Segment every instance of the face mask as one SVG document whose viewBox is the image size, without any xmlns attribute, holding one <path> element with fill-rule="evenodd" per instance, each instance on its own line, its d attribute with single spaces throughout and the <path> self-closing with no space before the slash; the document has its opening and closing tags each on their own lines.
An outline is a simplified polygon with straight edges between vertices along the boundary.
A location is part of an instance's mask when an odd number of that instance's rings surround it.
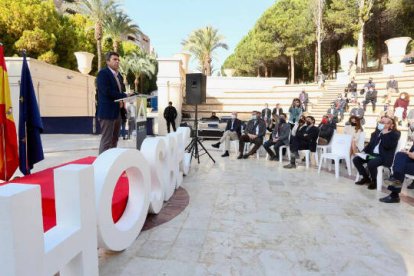
<svg viewBox="0 0 414 276">
<path fill-rule="evenodd" d="M 231 115 L 231 118 L 234 119 L 237 117 L 235 115 Z"/>
<path fill-rule="evenodd" d="M 384 124 L 380 123 L 379 123 L 377 127 L 378 130 L 382 131 L 384 128 Z"/>
<path fill-rule="evenodd" d="M 405 99 L 405 95 L 403 95 L 402 94 L 401 99 Z"/>
<path fill-rule="evenodd" d="M 312 124 L 310 121 L 306 121 L 306 125 L 309 126 Z"/>
<path fill-rule="evenodd" d="M 356 123 L 355 122 L 351 122 L 351 126 L 356 126 Z"/>
<path fill-rule="evenodd" d="M 328 120 L 325 118 L 321 120 L 321 124 L 327 124 Z"/>
<path fill-rule="evenodd" d="M 255 115 L 253 115 L 251 116 L 252 120 L 256 120 L 257 118 L 257 116 Z"/>
<path fill-rule="evenodd" d="M 281 118 L 279 119 L 280 123 L 285 123 L 286 122 L 285 118 Z"/>
</svg>

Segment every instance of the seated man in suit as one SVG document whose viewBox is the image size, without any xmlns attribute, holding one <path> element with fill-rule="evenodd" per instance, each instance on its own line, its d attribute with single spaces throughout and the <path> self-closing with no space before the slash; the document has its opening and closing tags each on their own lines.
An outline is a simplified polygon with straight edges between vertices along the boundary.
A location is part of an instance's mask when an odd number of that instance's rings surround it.
<svg viewBox="0 0 414 276">
<path fill-rule="evenodd" d="M 405 177 L 405 174 L 414 175 L 414 144 L 409 151 L 405 150 L 397 153 L 395 157 L 392 170 L 393 174 L 388 180 L 385 180 L 385 183 L 389 185 L 388 188 L 391 192 L 389 195 L 383 198 L 379 199 L 380 202 L 389 203 L 396 203 L 400 202 L 399 194 L 400 194 Z"/>
<path fill-rule="evenodd" d="M 283 113 L 283 109 L 281 108 L 279 103 L 278 102 L 275 106 L 275 108 L 273 108 L 272 113 L 273 117 L 275 116 L 279 116 Z"/>
<path fill-rule="evenodd" d="M 375 112 L 376 105 L 377 99 L 377 90 L 375 90 L 375 86 L 370 86 L 367 91 L 365 97 L 365 101 L 363 101 L 363 107 L 365 112 L 367 104 L 372 103 L 372 111 Z"/>
<path fill-rule="evenodd" d="M 299 156 L 299 150 L 309 150 L 312 152 L 316 152 L 317 143 L 317 139 L 319 134 L 319 130 L 315 125 L 315 119 L 311 116 L 306 116 L 306 126 L 299 129 L 296 134 L 291 140 L 290 149 L 292 153 L 290 164 L 283 166 L 289 169 L 296 168 L 296 160 Z"/>
<path fill-rule="evenodd" d="M 367 146 L 363 149 L 362 154 L 355 157 L 353 160 L 355 166 L 362 178 L 360 181 L 355 182 L 356 185 L 360 185 L 369 184 L 367 189 L 376 189 L 377 185 L 376 183 L 377 169 L 380 166 L 390 167 L 393 164 L 394 156 L 400 136 L 400 132 L 396 128 L 396 124 L 393 119 L 386 116 L 383 116 L 376 130 L 372 133 L 370 141 Z M 363 165 L 367 162 L 368 173 Z"/>
<path fill-rule="evenodd" d="M 232 112 L 232 116 L 231 120 L 228 121 L 227 124 L 225 131 L 223 135 L 218 143 L 212 144 L 213 147 L 218 148 L 219 148 L 221 143 L 225 142 L 225 153 L 221 156 L 224 157 L 228 157 L 229 155 L 230 145 L 230 141 L 238 140 L 240 138 L 241 134 L 241 128 L 242 122 L 238 119 L 237 118 L 237 112 Z"/>
<path fill-rule="evenodd" d="M 240 136 L 239 143 L 239 155 L 237 159 L 245 158 L 246 159 L 251 155 L 255 153 L 259 149 L 263 142 L 263 139 L 266 133 L 266 126 L 264 120 L 260 119 L 261 112 L 253 111 L 251 119 L 247 124 L 245 131 L 244 129 L 244 134 Z M 246 142 L 254 143 L 254 146 L 247 154 L 243 155 L 244 147 Z"/>
<path fill-rule="evenodd" d="M 337 124 L 338 120 L 338 109 L 337 111 L 335 102 L 332 102 L 330 107 L 327 111 L 327 114 L 332 116 L 333 119 Z"/>
<path fill-rule="evenodd" d="M 352 108 L 350 112 L 350 116 L 354 116 L 359 118 L 361 120 L 361 124 L 364 124 L 364 115 L 365 111 L 364 110 L 361 106 L 361 103 L 359 102 L 357 102 L 353 108 Z"/>
<path fill-rule="evenodd" d="M 270 157 L 270 160 L 278 160 L 279 158 L 279 148 L 284 145 L 289 145 L 290 126 L 286 121 L 286 114 L 281 113 L 279 118 L 279 122 L 275 124 L 274 128 L 268 141 L 265 142 L 263 146 L 268 153 Z M 269 148 L 273 145 L 274 147 L 274 152 Z"/>
</svg>

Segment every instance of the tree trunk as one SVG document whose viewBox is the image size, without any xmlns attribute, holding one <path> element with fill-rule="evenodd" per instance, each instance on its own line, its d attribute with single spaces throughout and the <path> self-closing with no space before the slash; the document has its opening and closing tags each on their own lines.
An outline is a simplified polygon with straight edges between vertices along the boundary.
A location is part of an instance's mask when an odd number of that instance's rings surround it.
<svg viewBox="0 0 414 276">
<path fill-rule="evenodd" d="M 317 77 L 320 75 L 321 75 L 321 52 L 322 36 L 322 32 L 323 24 L 322 26 L 323 14 L 323 0 L 318 0 L 318 14 L 317 33 Z"/>
<path fill-rule="evenodd" d="M 98 64 L 98 72 L 100 71 L 102 63 L 102 25 L 99 21 L 95 23 L 95 39 L 97 42 L 97 46 Z"/>
<path fill-rule="evenodd" d="M 294 59 L 294 55 L 292 54 L 290 58 L 291 60 L 291 78 L 290 83 L 293 84 L 294 84 L 295 76 L 295 70 Z"/>
<path fill-rule="evenodd" d="M 211 76 L 212 72 L 211 65 L 212 60 L 209 56 L 208 59 L 206 63 L 206 74 L 207 76 Z"/>
<path fill-rule="evenodd" d="M 315 47 L 315 55 L 314 70 L 314 81 L 317 82 L 318 70 L 318 48 L 317 50 L 318 45 L 316 42 Z"/>
<path fill-rule="evenodd" d="M 113 48 L 114 52 L 118 53 L 119 47 L 119 42 L 117 40 L 113 40 Z"/>
<path fill-rule="evenodd" d="M 378 32 L 376 40 L 377 47 L 377 55 L 376 55 L 378 59 L 378 65 L 377 70 L 381 70 L 382 64 L 382 31 L 381 18 L 379 21 L 379 25 Z"/>
<path fill-rule="evenodd" d="M 134 85 L 135 87 L 135 91 L 134 92 L 138 93 L 138 89 L 139 79 L 140 75 L 135 75 Z"/>
<path fill-rule="evenodd" d="M 127 76 L 125 74 L 124 79 L 124 83 L 126 90 L 127 93 L 131 92 L 129 91 L 130 89 L 127 79 Z"/>
<path fill-rule="evenodd" d="M 268 69 L 266 65 L 264 65 L 265 72 L 265 76 L 267 79 L 268 75 Z"/>
<path fill-rule="evenodd" d="M 359 23 L 362 24 L 361 27 L 360 31 L 358 35 L 358 49 L 357 64 L 357 68 L 358 72 L 362 72 L 363 67 L 362 60 L 363 55 L 364 39 L 364 29 L 365 23 L 361 22 Z"/>
<path fill-rule="evenodd" d="M 102 49 L 101 40 L 97 40 L 97 48 L 98 64 L 98 72 L 100 71 L 102 66 L 101 67 L 102 61 Z"/>
<path fill-rule="evenodd" d="M 358 37 L 358 41 L 357 46 L 358 50 L 357 59 L 357 71 L 361 73 L 362 65 L 363 44 L 364 43 L 363 39 L 364 33 L 364 25 L 365 25 L 364 21 L 362 17 L 363 15 L 363 11 L 365 4 L 365 0 L 359 0 L 358 5 L 359 3 L 359 13 L 358 20 L 360 31 L 359 29 Z"/>
</svg>

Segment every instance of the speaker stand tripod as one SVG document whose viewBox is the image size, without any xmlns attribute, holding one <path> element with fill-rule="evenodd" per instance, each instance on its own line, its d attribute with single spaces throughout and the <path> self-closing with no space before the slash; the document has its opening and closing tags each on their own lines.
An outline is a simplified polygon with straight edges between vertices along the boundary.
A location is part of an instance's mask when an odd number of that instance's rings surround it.
<svg viewBox="0 0 414 276">
<path fill-rule="evenodd" d="M 198 164 L 200 164 L 200 156 L 207 154 L 211 160 L 215 163 L 215 161 L 208 151 L 203 145 L 201 140 L 198 136 L 198 114 L 197 116 L 198 110 L 198 106 L 196 103 L 195 108 L 195 135 L 192 139 L 192 140 L 186 148 L 185 150 L 191 154 L 190 162 L 191 162 L 193 157 L 198 160 Z M 198 149 L 200 145 L 201 149 Z"/>
</svg>

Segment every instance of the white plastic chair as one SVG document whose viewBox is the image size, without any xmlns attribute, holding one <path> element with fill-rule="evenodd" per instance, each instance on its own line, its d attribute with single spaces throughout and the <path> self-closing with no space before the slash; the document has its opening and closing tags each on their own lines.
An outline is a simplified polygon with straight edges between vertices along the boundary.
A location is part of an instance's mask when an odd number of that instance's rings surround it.
<svg viewBox="0 0 414 276">
<path fill-rule="evenodd" d="M 309 150 L 299 150 L 299 153 L 304 153 L 305 155 L 305 160 L 306 168 L 308 169 L 310 166 L 310 159 L 311 151 Z M 318 155 L 315 151 L 315 159 L 317 165 L 319 161 L 319 159 Z"/>
<path fill-rule="evenodd" d="M 335 129 L 334 132 L 330 141 L 328 145 L 317 145 L 317 151 L 318 149 L 322 151 L 322 153 L 327 153 L 330 149 L 332 144 L 333 138 L 336 134 L 337 132 Z M 319 137 L 318 138 L 319 140 Z"/>
<path fill-rule="evenodd" d="M 250 149 L 250 147 L 254 144 L 250 142 L 246 142 L 245 145 L 243 154 L 246 154 Z M 264 145 L 260 146 L 258 150 L 256 152 L 256 158 L 259 159 L 260 157 L 260 153 L 262 150 L 263 146 Z"/>
<path fill-rule="evenodd" d="M 317 147 L 315 153 L 315 159 L 318 160 L 319 150 L 321 151 L 321 154 L 327 153 L 331 150 L 332 140 L 333 142 L 333 138 L 336 134 L 337 132 L 335 129 L 332 137 L 328 145 L 317 145 Z M 319 137 L 318 138 L 319 140 Z"/>
<path fill-rule="evenodd" d="M 279 149 L 279 162 L 282 162 L 283 160 L 283 149 L 287 149 L 286 150 L 288 157 L 289 161 L 291 158 L 290 146 L 288 145 L 282 145 L 284 146 L 280 146 Z"/>
<path fill-rule="evenodd" d="M 323 161 L 326 159 L 334 160 L 335 164 L 335 174 L 336 178 L 339 178 L 339 161 L 343 158 L 346 162 L 348 173 L 348 175 L 351 175 L 351 170 L 350 151 L 352 139 L 352 135 L 341 134 L 337 134 L 332 138 L 332 142 L 331 153 L 322 153 L 319 163 L 318 173 L 319 175 L 322 165 Z M 331 167 L 329 163 L 328 167 L 329 171 Z"/>
<path fill-rule="evenodd" d="M 382 190 L 383 182 L 384 166 L 378 166 L 377 171 L 377 179 L 376 177 L 377 185 L 377 191 L 381 191 Z M 397 148 L 395 154 L 403 149 L 406 143 L 407 139 L 406 135 L 405 137 L 401 136 L 398 142 Z M 357 173 L 355 182 L 359 181 L 360 176 L 358 172 Z M 395 155 L 394 154 L 394 159 L 395 157 Z M 392 169 L 392 164 L 391 167 Z"/>
<path fill-rule="evenodd" d="M 233 145 L 235 153 L 237 153 L 239 149 L 239 140 L 237 139 L 238 140 L 234 140 L 230 141 L 231 145 Z"/>
<path fill-rule="evenodd" d="M 383 184 L 383 180 L 384 166 L 379 166 L 377 169 L 377 191 L 381 191 L 382 189 Z M 403 149 L 406 143 L 407 139 L 407 137 L 403 137 L 401 136 L 398 142 L 397 148 L 395 154 Z M 394 154 L 394 159 L 395 157 L 395 155 Z M 392 169 L 392 164 L 391 167 Z"/>
</svg>

